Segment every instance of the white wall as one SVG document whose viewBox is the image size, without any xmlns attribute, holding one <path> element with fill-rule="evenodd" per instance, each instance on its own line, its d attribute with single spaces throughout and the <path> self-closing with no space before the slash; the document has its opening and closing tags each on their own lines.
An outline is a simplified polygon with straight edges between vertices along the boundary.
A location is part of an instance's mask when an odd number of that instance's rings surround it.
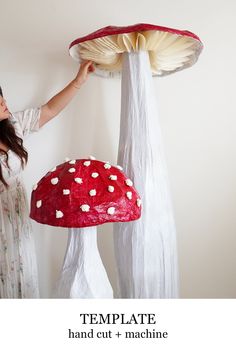
<svg viewBox="0 0 236 354">
<path fill-rule="evenodd" d="M 236 5 L 234 1 L 194 0 L 165 1 L 155 0 L 103 0 L 86 2 L 81 0 L 36 0 L 6 1 L 1 0 L 0 41 L 0 81 L 10 108 L 14 111 L 28 107 L 41 105 L 73 78 L 77 70 L 77 64 L 68 56 L 68 45 L 72 40 L 106 25 L 125 25 L 146 22 L 194 31 L 202 40 L 205 47 L 198 63 L 192 68 L 165 78 L 155 79 L 156 93 L 158 99 L 173 198 L 178 236 L 181 289 L 181 297 L 187 298 L 212 297 L 227 298 L 236 296 L 236 190 L 235 186 L 236 174 L 236 134 L 235 103 L 236 49 L 235 45 L 236 31 L 235 19 Z M 31 136 L 26 145 L 30 155 L 30 160 L 24 175 L 29 198 L 32 185 L 55 165 L 62 162 L 65 156 L 81 158 L 91 154 L 101 159 L 115 163 L 119 132 L 120 84 L 119 79 L 111 80 L 91 77 L 73 101 L 61 114 L 38 133 Z M 62 263 L 68 231 L 33 223 L 37 250 L 42 297 L 49 297 Z M 115 268 L 112 245 L 112 225 L 100 226 L 99 244 L 102 256 L 112 283 L 115 288 Z"/>
</svg>

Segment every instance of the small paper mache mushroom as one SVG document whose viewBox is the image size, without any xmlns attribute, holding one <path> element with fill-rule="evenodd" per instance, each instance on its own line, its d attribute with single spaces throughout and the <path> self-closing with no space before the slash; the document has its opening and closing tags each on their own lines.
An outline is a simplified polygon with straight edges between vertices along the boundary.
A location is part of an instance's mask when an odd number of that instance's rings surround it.
<svg viewBox="0 0 236 354">
<path fill-rule="evenodd" d="M 134 25 L 121 27 L 109 26 L 82 37 L 76 39 L 70 44 L 69 53 L 76 61 L 92 60 L 95 67 L 95 74 L 106 77 L 112 77 L 121 74 L 122 81 L 121 88 L 121 115 L 118 164 L 123 166 L 126 173 L 132 178 L 135 185 L 143 197 L 143 210 L 142 217 L 137 223 L 125 224 L 117 223 L 114 227 L 114 251 L 118 266 L 120 297 L 125 298 L 173 298 L 178 297 L 178 266 L 175 227 L 168 181 L 168 177 L 162 143 L 152 77 L 165 76 L 190 67 L 196 62 L 204 46 L 198 36 L 191 32 L 145 23 L 140 23 Z M 167 99 L 171 103 L 171 96 Z"/>
<path fill-rule="evenodd" d="M 119 166 L 112 166 L 111 164 L 93 159 L 70 160 L 59 165 L 44 176 L 33 189 L 31 197 L 31 208 L 30 217 L 40 223 L 69 228 L 68 244 L 61 275 L 57 287 L 56 296 L 62 298 L 108 298 L 113 297 L 113 292 L 97 248 L 96 226 L 107 222 L 125 222 L 137 220 L 141 215 L 141 199 L 134 187 L 132 181 L 127 177 Z"/>
</svg>

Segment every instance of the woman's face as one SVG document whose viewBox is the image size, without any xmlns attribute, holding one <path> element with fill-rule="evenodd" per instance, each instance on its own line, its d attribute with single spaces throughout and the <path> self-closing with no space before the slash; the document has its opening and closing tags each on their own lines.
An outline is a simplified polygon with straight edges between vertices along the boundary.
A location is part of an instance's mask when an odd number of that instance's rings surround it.
<svg viewBox="0 0 236 354">
<path fill-rule="evenodd" d="M 9 112 L 6 104 L 6 100 L 0 95 L 0 121 L 5 120 L 3 119 L 8 119 L 10 116 L 10 112 Z"/>
</svg>

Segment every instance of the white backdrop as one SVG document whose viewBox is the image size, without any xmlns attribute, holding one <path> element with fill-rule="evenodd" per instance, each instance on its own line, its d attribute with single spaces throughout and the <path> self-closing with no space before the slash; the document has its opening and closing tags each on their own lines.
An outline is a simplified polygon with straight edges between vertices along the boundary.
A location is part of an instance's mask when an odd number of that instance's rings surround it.
<svg viewBox="0 0 236 354">
<path fill-rule="evenodd" d="M 205 47 L 199 61 L 194 67 L 165 78 L 155 79 L 156 95 L 159 105 L 161 123 L 167 158 L 177 229 L 179 256 L 181 298 L 236 298 L 236 216 L 236 191 L 235 187 L 236 173 L 236 110 L 234 101 L 236 68 L 235 23 L 236 3 L 232 0 L 180 0 L 175 2 L 170 0 L 103 0 L 86 2 L 81 0 L 16 0 L 0 1 L 1 18 L 0 23 L 0 81 L 10 109 L 14 111 L 43 104 L 73 78 L 78 66 L 68 55 L 68 44 L 76 38 L 108 25 L 126 25 L 145 22 L 189 30 L 200 36 Z M 33 134 L 27 142 L 30 159 L 24 175 L 29 198 L 32 185 L 55 165 L 62 162 L 64 157 L 81 158 L 91 154 L 102 160 L 116 161 L 119 132 L 120 98 L 120 81 L 90 77 L 78 95 L 64 111 L 37 134 Z M 38 259 L 41 297 L 49 297 L 60 270 L 66 246 L 67 230 L 33 223 Z M 112 225 L 107 225 L 99 227 L 99 245 L 103 260 L 114 288 L 116 287 L 116 275 L 112 242 Z"/>
</svg>

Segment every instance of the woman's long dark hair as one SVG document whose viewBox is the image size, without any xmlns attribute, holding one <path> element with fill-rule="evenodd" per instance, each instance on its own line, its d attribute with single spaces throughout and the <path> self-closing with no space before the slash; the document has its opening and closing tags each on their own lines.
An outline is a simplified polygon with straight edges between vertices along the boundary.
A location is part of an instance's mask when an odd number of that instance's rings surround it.
<svg viewBox="0 0 236 354">
<path fill-rule="evenodd" d="M 5 145 L 8 149 L 12 151 L 20 158 L 22 167 L 23 169 L 28 159 L 28 154 L 26 150 L 23 145 L 23 140 L 19 137 L 16 135 L 14 127 L 9 120 L 10 119 L 4 119 L 0 121 L 0 142 Z M 1 164 L 0 165 L 0 181 L 7 187 L 9 186 L 8 185 L 3 176 Z M 3 150 L 0 147 L 0 153 L 2 153 L 6 155 L 6 162 L 8 167 L 9 167 L 8 162 L 8 153 Z M 3 96 L 3 95 L 1 87 L 0 88 L 0 96 L 4 97 Z"/>
</svg>

